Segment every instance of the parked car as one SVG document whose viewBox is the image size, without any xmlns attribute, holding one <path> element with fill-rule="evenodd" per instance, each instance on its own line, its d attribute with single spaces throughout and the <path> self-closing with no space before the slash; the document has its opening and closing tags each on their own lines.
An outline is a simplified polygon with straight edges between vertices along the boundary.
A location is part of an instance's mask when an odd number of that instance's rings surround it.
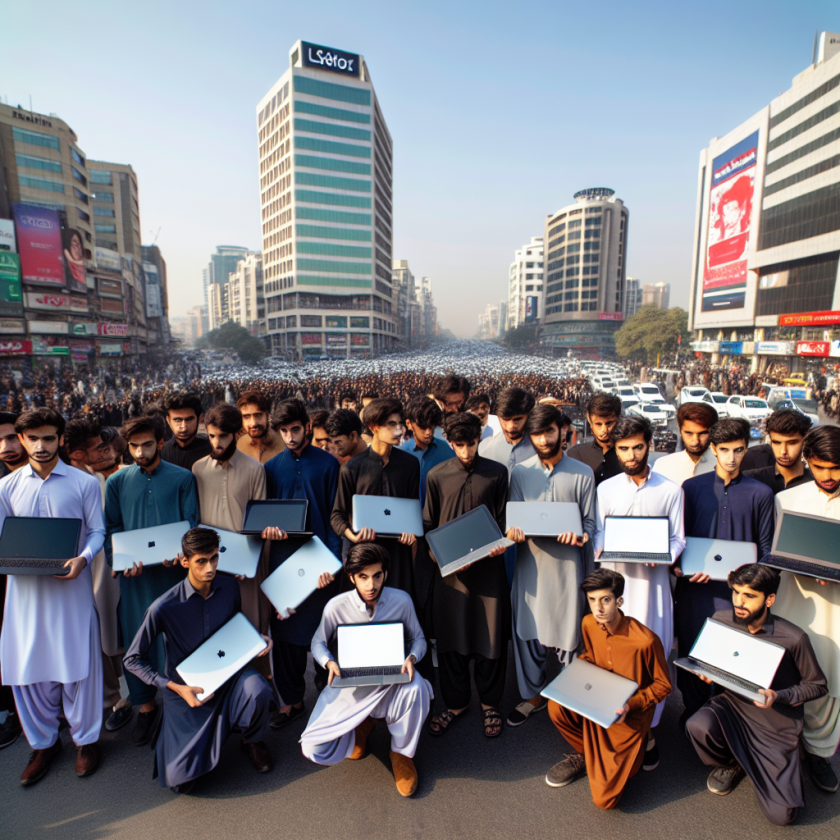
<svg viewBox="0 0 840 840">
<path fill-rule="evenodd" d="M 692 401 L 696 402 L 700 402 L 704 401 L 705 396 L 711 394 L 710 390 L 702 386 L 685 386 L 679 391 L 678 403 L 680 406 Z"/>
<path fill-rule="evenodd" d="M 644 401 L 649 401 L 649 397 L 654 397 L 663 398 L 660 389 L 655 383 L 646 382 L 644 383 L 638 383 L 632 386 L 637 395 Z"/>
<path fill-rule="evenodd" d="M 752 423 L 763 420 L 772 413 L 772 409 L 768 406 L 767 401 L 761 398 L 751 396 L 733 395 L 727 400 L 726 405 L 728 416 L 738 418 L 742 418 Z"/>
<path fill-rule="evenodd" d="M 626 413 L 629 415 L 633 415 L 646 418 L 653 426 L 660 426 L 667 427 L 669 420 L 669 416 L 659 405 L 651 403 L 641 403 L 629 408 Z"/>
<path fill-rule="evenodd" d="M 728 398 L 726 395 L 721 392 L 711 392 L 701 400 L 710 404 L 717 410 L 719 417 L 728 417 L 728 412 L 726 406 Z"/>
<path fill-rule="evenodd" d="M 672 405 L 666 402 L 662 396 L 657 394 L 658 395 L 645 395 L 642 399 L 643 402 L 653 404 L 659 406 L 669 417 L 669 419 L 676 419 L 676 408 Z"/>
<path fill-rule="evenodd" d="M 640 404 L 640 401 L 638 397 L 634 395 L 619 395 L 619 399 L 621 400 L 622 407 L 622 411 L 626 414 L 629 408 Z"/>
<path fill-rule="evenodd" d="M 813 425 L 819 425 L 818 406 L 815 400 L 807 400 L 805 388 L 773 387 L 769 392 L 767 400 L 769 407 L 774 410 L 781 408 L 791 408 L 809 417 Z"/>
</svg>

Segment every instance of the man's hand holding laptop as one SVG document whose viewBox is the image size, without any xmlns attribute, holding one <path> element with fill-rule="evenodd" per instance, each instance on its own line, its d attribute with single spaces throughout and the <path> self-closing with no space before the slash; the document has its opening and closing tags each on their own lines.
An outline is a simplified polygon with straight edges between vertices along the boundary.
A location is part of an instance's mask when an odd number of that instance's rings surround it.
<svg viewBox="0 0 840 840">
<path fill-rule="evenodd" d="M 79 576 L 87 564 L 87 559 L 82 556 L 69 559 L 64 565 L 65 568 L 70 567 L 70 572 L 65 575 L 53 575 L 53 577 L 63 580 L 73 580 Z"/>
<path fill-rule="evenodd" d="M 559 534 L 556 541 L 565 545 L 573 545 L 581 547 L 587 543 L 589 538 L 586 532 L 581 536 L 570 531 Z M 512 527 L 507 529 L 506 536 L 507 538 L 517 543 L 524 543 L 527 538 L 522 528 L 518 527 Z"/>
<path fill-rule="evenodd" d="M 317 589 L 323 589 L 333 582 L 335 579 L 334 575 L 328 572 L 322 572 L 318 578 Z M 285 620 L 296 614 L 296 610 L 292 608 L 289 608 L 284 615 L 278 610 L 276 612 L 279 620 Z"/>
</svg>

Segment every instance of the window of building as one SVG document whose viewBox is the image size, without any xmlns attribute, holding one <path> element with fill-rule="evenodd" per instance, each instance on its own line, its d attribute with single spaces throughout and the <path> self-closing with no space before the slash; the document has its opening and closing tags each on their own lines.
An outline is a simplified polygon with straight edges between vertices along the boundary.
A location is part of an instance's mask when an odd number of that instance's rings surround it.
<svg viewBox="0 0 840 840">
<path fill-rule="evenodd" d="M 769 175 L 776 171 L 805 156 L 812 152 L 831 144 L 840 139 L 840 127 L 825 134 L 766 165 L 765 171 L 765 175 Z"/>
<path fill-rule="evenodd" d="M 300 315 L 300 323 L 301 327 L 322 327 L 322 316 L 306 315 Z"/>
<path fill-rule="evenodd" d="M 86 204 L 89 204 L 88 196 L 76 187 L 73 187 L 73 193 L 76 198 Z"/>
<path fill-rule="evenodd" d="M 91 183 L 112 185 L 112 176 L 110 171 L 94 170 L 93 169 L 89 171 L 89 175 Z"/>
<path fill-rule="evenodd" d="M 60 193 L 64 193 L 65 189 L 63 183 L 52 181 L 47 179 L 24 176 L 19 176 L 19 183 L 21 187 L 27 187 L 31 189 L 35 189 Z"/>
<path fill-rule="evenodd" d="M 94 205 L 93 211 L 95 216 L 103 216 L 113 218 L 115 217 L 115 210 L 113 209 Z"/>
<path fill-rule="evenodd" d="M 768 143 L 767 150 L 769 152 L 776 149 L 803 133 L 840 112 L 840 102 L 835 102 L 809 118 L 791 128 Z"/>
<path fill-rule="evenodd" d="M 60 162 L 18 153 L 16 156 L 16 163 L 19 168 L 37 169 L 50 172 L 59 173 L 62 171 Z"/>
<path fill-rule="evenodd" d="M 83 186 L 87 187 L 87 180 L 75 167 L 71 166 L 73 178 L 83 185 Z"/>
<path fill-rule="evenodd" d="M 304 186 L 311 186 L 361 192 L 371 192 L 371 182 L 367 179 L 353 179 L 322 175 L 313 173 L 297 172 L 295 178 L 296 184 Z M 317 200 L 317 203 L 340 203 L 335 201 Z M 321 196 L 320 192 L 315 194 Z M 352 205 L 356 206 L 366 206 L 364 205 Z"/>
<path fill-rule="evenodd" d="M 15 141 L 57 150 L 61 150 L 58 138 L 44 133 L 26 130 L 14 127 L 12 129 L 13 138 Z"/>
<path fill-rule="evenodd" d="M 94 201 L 110 203 L 114 203 L 114 194 L 111 192 L 97 192 L 92 193 L 92 197 Z"/>
<path fill-rule="evenodd" d="M 811 192 L 762 211 L 759 232 L 758 250 L 762 250 L 831 232 L 840 229 L 840 184 L 836 183 Z"/>
<path fill-rule="evenodd" d="M 86 162 L 84 158 L 73 146 L 70 146 L 70 151 L 72 159 L 82 167 L 86 167 Z"/>
<path fill-rule="evenodd" d="M 840 153 L 803 169 L 785 178 L 770 185 L 765 186 L 764 191 L 764 196 L 768 196 L 836 167 L 840 164 Z"/>
<path fill-rule="evenodd" d="M 756 296 L 756 316 L 803 312 L 831 310 L 840 252 L 826 254 L 786 263 L 761 268 Z M 776 275 L 771 285 L 770 278 Z"/>
<path fill-rule="evenodd" d="M 364 164 L 330 158 L 326 158 L 314 155 L 309 155 L 295 154 L 295 167 L 318 169 L 330 171 L 346 172 L 350 174 L 365 175 L 371 175 L 371 168 L 370 164 Z"/>
<path fill-rule="evenodd" d="M 370 106 L 371 98 L 369 90 L 324 82 L 296 74 L 293 78 L 293 88 L 295 92 L 328 99 L 361 105 Z"/>
<path fill-rule="evenodd" d="M 76 208 L 76 211 L 80 219 L 90 224 L 91 219 L 89 214 L 79 208 Z"/>
<path fill-rule="evenodd" d="M 306 113 L 326 118 L 364 124 L 368 124 L 372 121 L 369 113 L 360 113 L 337 108 L 328 107 L 300 100 L 296 100 L 294 108 L 296 113 Z"/>
<path fill-rule="evenodd" d="M 97 233 L 116 233 L 116 225 L 107 225 L 97 224 L 94 226 Z"/>
</svg>

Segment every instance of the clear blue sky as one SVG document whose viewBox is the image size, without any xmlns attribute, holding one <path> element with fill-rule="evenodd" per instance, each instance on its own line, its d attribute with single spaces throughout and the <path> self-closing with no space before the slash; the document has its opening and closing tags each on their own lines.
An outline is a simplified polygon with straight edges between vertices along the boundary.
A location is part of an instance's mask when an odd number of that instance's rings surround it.
<svg viewBox="0 0 840 840">
<path fill-rule="evenodd" d="M 288 66 L 288 49 L 299 38 L 364 54 L 394 143 L 394 257 L 408 260 L 415 276 L 431 276 L 441 323 L 461 336 L 474 334 L 483 306 L 506 296 L 508 270 L 515 249 L 543 231 L 544 216 L 571 202 L 574 191 L 591 186 L 611 186 L 631 209 L 627 273 L 646 282 L 670 281 L 673 303 L 687 306 L 698 155 L 712 137 L 725 134 L 769 102 L 810 62 L 814 30 L 840 31 L 840 9 L 830 0 L 573 3 L 564 0 L 380 2 L 142 2 L 19 2 L 3 4 L 0 96 L 43 113 L 56 113 L 71 125 L 89 157 L 132 164 L 139 177 L 143 239 L 148 244 L 156 234 L 168 266 L 171 314 L 179 315 L 200 301 L 201 271 L 217 243 L 261 248 L 255 106 Z"/>
</svg>

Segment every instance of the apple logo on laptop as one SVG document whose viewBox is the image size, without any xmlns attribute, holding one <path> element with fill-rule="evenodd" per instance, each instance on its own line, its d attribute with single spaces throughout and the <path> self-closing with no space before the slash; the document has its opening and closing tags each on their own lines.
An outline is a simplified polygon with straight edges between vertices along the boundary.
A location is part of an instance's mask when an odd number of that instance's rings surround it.
<svg viewBox="0 0 840 840">
<path fill-rule="evenodd" d="M 592 685 L 587 683 L 584 687 L 586 691 L 591 690 L 592 686 Z"/>
<path fill-rule="evenodd" d="M 300 568 L 298 572 L 298 575 L 301 576 L 305 576 L 305 570 L 304 568 Z"/>
<path fill-rule="evenodd" d="M 223 650 L 219 650 L 217 654 L 217 655 L 219 658 L 223 658 L 225 655 L 225 651 Z"/>
<path fill-rule="evenodd" d="M 714 560 L 717 561 L 722 561 L 722 558 L 720 554 L 718 554 L 714 556 Z"/>
<path fill-rule="evenodd" d="M 148 547 L 150 548 L 155 546 L 155 541 L 149 541 L 148 543 Z"/>
<path fill-rule="evenodd" d="M 739 656 L 739 652 L 738 651 L 734 651 L 736 652 L 733 652 L 733 656 L 735 657 Z"/>
<path fill-rule="evenodd" d="M 219 551 L 220 553 L 224 553 L 226 550 L 226 546 L 220 546 Z"/>
<path fill-rule="evenodd" d="M 548 514 L 544 512 L 540 515 L 541 520 L 545 521 L 546 520 L 548 519 Z"/>
<path fill-rule="evenodd" d="M 384 511 L 384 515 L 389 516 L 391 515 L 391 511 L 390 510 L 386 508 Z"/>
</svg>

